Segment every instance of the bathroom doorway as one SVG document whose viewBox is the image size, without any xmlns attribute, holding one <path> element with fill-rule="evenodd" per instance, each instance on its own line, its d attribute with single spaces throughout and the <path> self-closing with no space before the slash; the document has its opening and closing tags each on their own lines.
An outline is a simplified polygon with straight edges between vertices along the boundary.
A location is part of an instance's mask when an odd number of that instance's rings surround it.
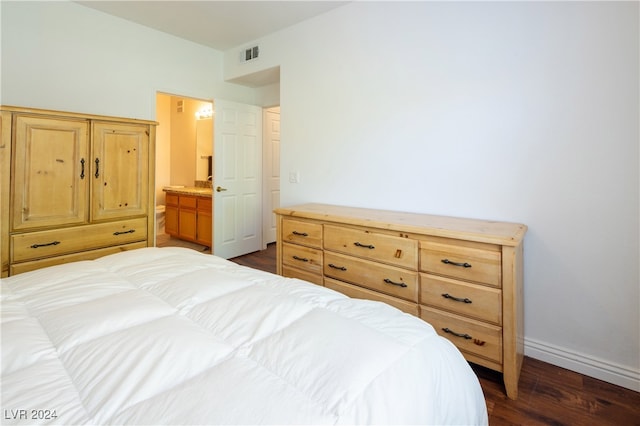
<svg viewBox="0 0 640 426">
<path fill-rule="evenodd" d="M 174 238 L 167 240 L 166 236 L 155 240 L 170 245 L 182 245 L 182 242 L 172 241 L 175 237 L 184 237 L 174 224 L 182 222 L 181 209 L 176 220 L 176 208 L 169 209 L 165 188 L 170 187 L 186 188 L 194 186 L 201 197 L 203 187 L 210 193 L 210 231 L 201 233 L 211 237 L 209 246 L 204 246 L 203 250 L 225 258 L 235 257 L 264 248 L 269 241 L 264 239 L 262 218 L 265 209 L 270 212 L 279 205 L 279 179 L 275 197 L 271 194 L 268 203 L 263 203 L 265 190 L 263 186 L 263 108 L 221 99 L 211 100 L 197 99 L 158 92 L 156 96 L 156 119 L 159 123 L 156 142 L 156 206 L 157 235 L 162 235 L 162 222 Z M 279 160 L 271 160 L 271 165 L 275 165 L 274 173 L 279 175 Z M 202 242 L 200 237 L 186 236 L 190 242 Z M 278 118 L 277 152 L 279 154 L 279 122 Z"/>
<path fill-rule="evenodd" d="M 156 245 L 160 247 L 165 246 L 182 246 L 209 253 L 213 252 L 210 246 L 204 246 L 193 241 L 181 239 L 179 235 L 169 235 L 165 229 L 167 209 L 165 187 L 211 187 L 211 159 L 213 155 L 213 103 L 209 100 L 198 99 L 158 92 L 156 96 L 156 120 L 159 124 L 156 133 L 156 169 L 155 173 L 156 223 Z M 213 230 L 213 224 L 208 225 Z"/>
</svg>

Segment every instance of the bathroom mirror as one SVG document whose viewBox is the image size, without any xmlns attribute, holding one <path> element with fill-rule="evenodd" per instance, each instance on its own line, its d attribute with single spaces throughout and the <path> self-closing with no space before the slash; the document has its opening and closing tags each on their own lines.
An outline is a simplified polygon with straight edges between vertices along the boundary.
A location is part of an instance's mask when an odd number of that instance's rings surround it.
<svg viewBox="0 0 640 426">
<path fill-rule="evenodd" d="M 202 181 L 206 181 L 211 173 L 210 164 L 211 158 L 213 154 L 213 118 L 197 119 L 196 122 L 196 180 Z"/>
</svg>

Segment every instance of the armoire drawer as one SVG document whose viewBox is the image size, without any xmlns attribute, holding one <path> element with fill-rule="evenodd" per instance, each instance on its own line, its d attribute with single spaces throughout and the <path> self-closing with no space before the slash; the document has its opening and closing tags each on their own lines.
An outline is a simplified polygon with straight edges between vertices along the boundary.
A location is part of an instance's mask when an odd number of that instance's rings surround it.
<svg viewBox="0 0 640 426">
<path fill-rule="evenodd" d="M 324 282 L 324 286 L 342 293 L 352 298 L 372 300 L 383 302 L 396 308 L 404 312 L 417 316 L 419 312 L 419 306 L 415 303 L 413 303 L 377 292 L 329 278 L 325 278 Z"/>
<path fill-rule="evenodd" d="M 330 225 L 324 225 L 324 248 L 330 250 L 348 254 L 375 261 L 416 270 L 418 258 L 418 241 L 398 236 L 375 233 L 365 229 L 359 229 Z"/>
<path fill-rule="evenodd" d="M 284 242 L 289 242 L 317 248 L 322 248 L 322 237 L 323 239 L 322 225 L 317 223 L 284 218 L 282 222 L 282 238 Z"/>
<path fill-rule="evenodd" d="M 359 286 L 391 295 L 418 303 L 418 273 L 413 271 L 373 262 L 351 256 L 325 251 L 323 271 L 326 276 L 355 284 Z"/>
<path fill-rule="evenodd" d="M 130 243 L 147 239 L 147 217 L 134 219 L 96 224 L 51 230 L 10 235 L 11 248 L 11 262 L 18 262 L 45 258 L 65 254 Z"/>
<path fill-rule="evenodd" d="M 496 287 L 501 287 L 501 253 L 498 246 L 487 244 L 469 246 L 463 242 L 447 239 L 420 242 L 420 271 L 486 284 Z"/>
<path fill-rule="evenodd" d="M 146 241 L 142 241 L 123 245 L 114 246 L 93 250 L 74 253 L 31 261 L 15 263 L 10 266 L 10 274 L 14 275 L 42 268 L 60 264 L 86 260 L 91 260 L 112 254 L 118 253 L 122 251 L 132 250 L 147 247 Z"/>
<path fill-rule="evenodd" d="M 495 326 L 449 313 L 426 307 L 421 305 L 421 310 L 420 317 L 424 320 L 432 325 L 438 334 L 448 339 L 453 343 L 463 352 L 470 353 L 497 363 L 502 363 L 502 331 L 501 327 Z"/>
<path fill-rule="evenodd" d="M 502 324 L 502 302 L 500 289 L 490 287 L 427 274 L 420 273 L 420 303 L 455 313 L 500 325 Z"/>
<path fill-rule="evenodd" d="M 323 264 L 323 254 L 321 250 L 289 243 L 283 243 L 283 264 L 307 271 L 313 273 L 321 273 Z"/>
</svg>

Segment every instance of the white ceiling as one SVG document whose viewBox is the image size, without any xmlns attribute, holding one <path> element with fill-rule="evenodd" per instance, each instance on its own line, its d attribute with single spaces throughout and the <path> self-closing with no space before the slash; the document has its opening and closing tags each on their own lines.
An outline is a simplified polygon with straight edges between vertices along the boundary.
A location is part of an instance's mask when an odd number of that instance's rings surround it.
<svg viewBox="0 0 640 426">
<path fill-rule="evenodd" d="M 313 17 L 348 3 L 348 1 L 267 1 L 246 1 L 242 0 L 228 1 L 147 1 L 100 1 L 75 1 L 85 6 L 167 33 L 222 51 L 248 43 L 264 36 Z"/>
</svg>

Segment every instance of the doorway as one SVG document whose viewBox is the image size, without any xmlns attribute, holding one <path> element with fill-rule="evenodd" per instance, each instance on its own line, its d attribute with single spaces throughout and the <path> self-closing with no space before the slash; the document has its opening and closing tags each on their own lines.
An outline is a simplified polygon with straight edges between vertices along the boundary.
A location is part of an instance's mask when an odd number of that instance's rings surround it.
<svg viewBox="0 0 640 426">
<path fill-rule="evenodd" d="M 276 106 L 263 109 L 263 192 L 264 196 L 263 221 L 263 250 L 269 244 L 276 241 L 276 218 L 273 210 L 280 207 L 280 107 Z"/>
<path fill-rule="evenodd" d="M 279 206 L 279 108 L 264 109 L 255 106 L 222 100 L 210 101 L 157 92 L 156 98 L 156 119 L 158 123 L 156 146 L 156 205 L 166 205 L 166 196 L 163 188 L 170 186 L 193 187 L 207 180 L 212 188 L 212 252 L 226 259 L 259 250 L 275 239 L 274 220 L 270 220 L 271 235 L 265 236 L 263 229 L 264 216 L 273 216 L 272 210 Z M 269 140 L 263 140 L 264 117 L 269 114 Z M 267 160 L 263 153 L 265 144 L 269 144 Z M 207 141 L 202 138 L 205 134 L 211 138 Z M 202 151 L 202 147 L 209 148 L 208 152 Z M 270 179 L 265 179 L 265 169 Z M 206 170 L 203 176 L 199 170 Z"/>
<path fill-rule="evenodd" d="M 200 251 L 211 252 L 211 248 L 175 235 L 172 228 L 172 236 L 165 228 L 165 222 L 176 208 L 167 206 L 166 194 L 163 189 L 170 186 L 181 186 L 186 188 L 211 186 L 208 171 L 209 160 L 213 153 L 213 134 L 212 101 L 158 92 L 156 96 L 156 120 L 159 124 L 156 133 L 156 171 L 155 188 L 156 210 L 156 245 L 188 247 Z M 199 220 L 207 220 L 204 216 Z M 212 229 L 212 223 L 207 227 Z"/>
</svg>

